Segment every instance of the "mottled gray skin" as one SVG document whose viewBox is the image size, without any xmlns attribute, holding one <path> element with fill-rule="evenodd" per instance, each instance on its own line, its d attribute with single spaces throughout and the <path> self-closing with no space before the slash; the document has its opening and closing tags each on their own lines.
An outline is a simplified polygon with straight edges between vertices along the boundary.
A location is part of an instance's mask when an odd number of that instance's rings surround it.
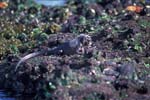
<svg viewBox="0 0 150 100">
<path fill-rule="evenodd" d="M 17 64 L 15 70 L 16 72 L 21 63 L 25 62 L 25 61 L 30 59 L 34 57 L 40 56 L 40 55 L 44 56 L 55 55 L 72 55 L 77 53 L 79 48 L 82 48 L 84 46 L 90 46 L 92 43 L 91 37 L 89 35 L 81 34 L 74 39 L 66 42 L 58 46 L 51 49 L 50 48 L 47 50 L 38 51 L 33 53 L 31 53 L 20 59 L 20 60 Z"/>
<path fill-rule="evenodd" d="M 138 78 L 136 71 L 135 64 L 133 63 L 123 63 L 123 64 L 119 66 L 119 68 L 118 72 L 120 73 L 120 77 L 124 77 L 129 79 L 133 79 L 132 80 L 134 79 L 135 80 L 139 79 Z"/>
</svg>

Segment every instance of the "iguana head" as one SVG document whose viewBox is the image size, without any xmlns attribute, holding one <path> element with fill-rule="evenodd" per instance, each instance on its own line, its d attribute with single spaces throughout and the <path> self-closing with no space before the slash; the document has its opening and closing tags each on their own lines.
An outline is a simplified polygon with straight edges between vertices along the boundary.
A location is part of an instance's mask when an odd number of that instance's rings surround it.
<svg viewBox="0 0 150 100">
<path fill-rule="evenodd" d="M 80 34 L 77 38 L 82 45 L 83 46 L 91 46 L 92 42 L 91 36 L 84 34 Z"/>
<path fill-rule="evenodd" d="M 80 54 L 84 54 L 87 48 L 91 47 L 92 43 L 92 41 L 91 36 L 85 34 L 81 34 L 74 39 L 69 42 L 70 47 L 73 48 L 74 48 L 75 51 Z"/>
</svg>

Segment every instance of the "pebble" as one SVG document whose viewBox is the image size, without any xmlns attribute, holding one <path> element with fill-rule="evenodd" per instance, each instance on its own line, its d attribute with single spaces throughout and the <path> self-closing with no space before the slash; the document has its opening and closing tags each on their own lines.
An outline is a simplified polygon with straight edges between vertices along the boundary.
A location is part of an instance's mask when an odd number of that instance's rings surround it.
<svg viewBox="0 0 150 100">
<path fill-rule="evenodd" d="M 103 74 L 109 76 L 118 76 L 120 74 L 118 72 L 110 68 L 106 68 L 103 70 Z"/>
<path fill-rule="evenodd" d="M 108 83 L 115 82 L 116 78 L 117 77 L 113 76 L 102 75 L 101 78 L 102 80 L 107 82 Z"/>
</svg>

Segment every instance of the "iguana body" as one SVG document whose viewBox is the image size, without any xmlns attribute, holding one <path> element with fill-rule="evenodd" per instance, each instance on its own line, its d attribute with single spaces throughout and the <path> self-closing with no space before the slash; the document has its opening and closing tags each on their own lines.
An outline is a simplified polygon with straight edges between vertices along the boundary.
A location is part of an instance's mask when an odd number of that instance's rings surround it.
<svg viewBox="0 0 150 100">
<path fill-rule="evenodd" d="M 45 56 L 54 55 L 62 55 L 60 54 L 67 55 L 72 55 L 77 53 L 79 48 L 85 45 L 86 45 L 90 46 L 91 44 L 91 37 L 88 35 L 82 34 L 81 33 L 78 37 L 72 40 L 66 42 L 58 46 L 51 49 L 39 51 L 32 53 L 31 53 L 20 59 L 20 60 L 17 64 L 15 70 L 16 72 L 21 63 L 25 62 L 25 61 L 30 59 L 34 57 L 40 56 L 41 55 Z"/>
</svg>

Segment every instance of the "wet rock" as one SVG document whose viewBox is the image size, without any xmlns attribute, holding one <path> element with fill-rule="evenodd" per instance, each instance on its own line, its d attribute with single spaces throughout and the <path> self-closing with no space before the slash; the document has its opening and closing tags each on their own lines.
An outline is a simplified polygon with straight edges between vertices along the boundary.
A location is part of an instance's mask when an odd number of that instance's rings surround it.
<svg viewBox="0 0 150 100">
<path fill-rule="evenodd" d="M 45 73 L 49 71 L 47 68 L 48 64 L 46 62 L 44 63 L 44 62 L 39 65 L 40 71 L 41 73 Z"/>
<path fill-rule="evenodd" d="M 31 14 L 36 14 L 38 11 L 36 7 L 31 7 L 28 9 L 28 13 Z"/>
<path fill-rule="evenodd" d="M 76 99 L 80 99 L 78 98 L 77 97 L 81 97 L 82 99 L 81 100 L 83 99 L 83 97 L 89 96 L 86 94 L 96 93 L 100 93 L 101 95 L 101 92 L 104 96 L 106 100 L 108 99 L 108 100 L 112 99 L 116 100 L 115 99 L 118 95 L 115 93 L 114 92 L 115 90 L 113 86 L 109 84 L 107 84 L 104 82 L 103 82 L 99 84 L 88 84 L 88 83 L 83 85 L 78 88 L 70 88 L 70 94 L 74 95 L 74 94 L 79 96 L 76 97 Z"/>
<path fill-rule="evenodd" d="M 117 65 L 116 62 L 112 61 L 104 61 L 104 65 L 107 67 L 110 67 L 114 70 L 115 69 Z"/>
<path fill-rule="evenodd" d="M 95 10 L 91 8 L 91 9 L 88 10 L 86 14 L 86 17 L 89 18 L 94 18 L 96 14 L 96 11 Z"/>
<path fill-rule="evenodd" d="M 131 20 L 133 19 L 133 15 L 129 13 L 125 13 L 122 17 L 121 15 L 121 19 L 122 21 Z"/>
<path fill-rule="evenodd" d="M 18 37 L 19 40 L 20 38 L 20 41 L 25 42 L 29 41 L 28 40 L 28 38 L 27 34 L 23 33 L 20 33 Z"/>
<path fill-rule="evenodd" d="M 147 15 L 148 11 L 147 13 L 147 9 L 144 8 L 139 14 L 142 16 L 143 16 Z"/>
<path fill-rule="evenodd" d="M 147 94 L 148 92 L 148 88 L 146 86 L 142 86 L 138 88 L 136 92 L 140 94 Z"/>
<path fill-rule="evenodd" d="M 56 23 L 51 23 L 47 30 L 46 31 L 47 34 L 51 34 L 56 33 L 60 31 L 61 31 L 61 25 L 60 25 Z"/>
<path fill-rule="evenodd" d="M 113 84 L 116 90 L 124 89 L 128 89 L 128 83 L 129 83 L 128 79 L 118 79 L 113 83 L 115 84 Z"/>
<path fill-rule="evenodd" d="M 12 54 L 8 54 L 7 59 L 8 62 L 16 62 L 18 59 L 18 57 Z"/>
<path fill-rule="evenodd" d="M 100 1 L 99 0 L 99 4 L 104 7 L 108 4 L 110 3 L 110 4 L 115 0 L 105 0 L 103 1 L 104 0 Z"/>
<path fill-rule="evenodd" d="M 23 84 L 20 82 L 17 82 L 13 83 L 13 90 L 17 93 L 23 93 L 23 92 L 25 88 L 24 84 Z"/>
</svg>

